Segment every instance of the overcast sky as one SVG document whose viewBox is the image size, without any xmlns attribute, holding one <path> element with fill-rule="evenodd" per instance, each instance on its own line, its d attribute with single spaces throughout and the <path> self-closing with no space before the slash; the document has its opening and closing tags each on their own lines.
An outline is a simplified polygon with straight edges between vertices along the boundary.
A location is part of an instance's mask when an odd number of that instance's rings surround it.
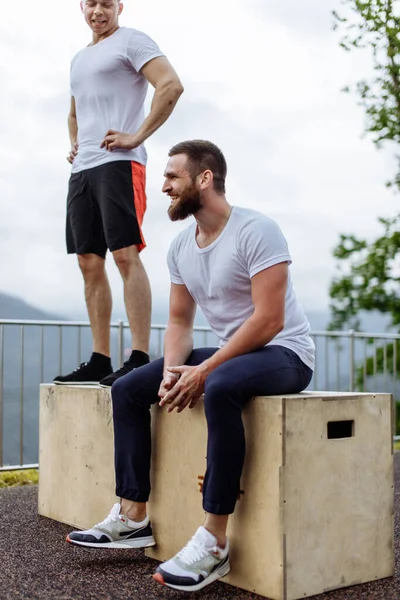
<svg viewBox="0 0 400 600">
<path fill-rule="evenodd" d="M 228 161 L 227 197 L 230 203 L 260 210 L 278 222 L 286 235 L 293 258 L 292 273 L 299 298 L 307 310 L 327 310 L 328 288 L 336 265 L 331 253 L 341 231 L 372 238 L 380 231 L 376 217 L 394 214 L 397 198 L 383 185 L 394 173 L 394 160 L 389 151 L 376 151 L 371 141 L 362 137 L 364 116 L 354 97 L 339 92 L 342 87 L 372 73 L 369 57 L 345 54 L 338 46 L 338 35 L 331 30 L 331 10 L 337 8 L 338 0 L 208 0 L 193 4 L 187 0 L 126 0 L 120 24 L 145 31 L 156 41 L 178 71 L 186 90 L 169 122 L 148 141 L 148 210 L 143 230 L 149 247 L 142 254 L 151 282 L 155 303 L 167 302 L 169 286 L 165 257 L 171 240 L 185 224 L 170 224 L 166 212 L 168 202 L 161 192 L 162 176 L 170 146 L 184 139 L 207 138 L 220 145 Z M 3 3 L 0 27 L 1 115 L 0 291 L 16 295 L 42 308 L 69 316 L 85 315 L 83 287 L 75 256 L 66 256 L 64 237 L 66 192 L 69 177 L 67 115 L 69 108 L 69 63 L 74 54 L 89 42 L 92 36 L 81 15 L 78 0 L 43 2 L 20 1 Z M 111 258 L 107 259 L 116 313 L 123 311 L 122 283 Z"/>
</svg>

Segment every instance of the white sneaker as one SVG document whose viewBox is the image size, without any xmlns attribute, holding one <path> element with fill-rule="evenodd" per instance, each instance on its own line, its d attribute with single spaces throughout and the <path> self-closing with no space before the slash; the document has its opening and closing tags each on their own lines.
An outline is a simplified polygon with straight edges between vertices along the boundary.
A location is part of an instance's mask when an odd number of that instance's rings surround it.
<svg viewBox="0 0 400 600">
<path fill-rule="evenodd" d="M 218 548 L 216 537 L 201 526 L 186 546 L 171 559 L 161 564 L 157 569 L 153 577 L 156 581 L 173 589 L 185 591 L 196 591 L 201 589 L 216 580 L 226 575 L 230 571 L 229 556 L 229 545 L 227 540 L 225 549 Z"/>
<path fill-rule="evenodd" d="M 82 546 L 101 548 L 124 548 L 122 549 L 142 548 L 156 545 L 148 515 L 142 523 L 135 523 L 120 513 L 121 505 L 118 503 L 113 506 L 110 513 L 105 520 L 88 530 L 71 532 L 66 539 L 70 543 Z"/>
</svg>

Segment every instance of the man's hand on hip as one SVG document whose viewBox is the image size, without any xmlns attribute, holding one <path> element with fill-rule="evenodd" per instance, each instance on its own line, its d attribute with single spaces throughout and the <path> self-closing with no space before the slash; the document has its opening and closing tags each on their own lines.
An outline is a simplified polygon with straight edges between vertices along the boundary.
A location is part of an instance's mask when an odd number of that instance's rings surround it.
<svg viewBox="0 0 400 600">
<path fill-rule="evenodd" d="M 113 130 L 109 130 L 106 135 L 100 146 L 101 148 L 105 148 L 107 151 L 111 151 L 115 149 L 119 149 L 130 150 L 135 148 L 141 144 L 134 135 L 124 133 Z"/>
<path fill-rule="evenodd" d="M 79 146 L 78 143 L 76 143 L 72 145 L 69 156 L 67 157 L 67 161 L 72 165 L 78 153 Z"/>
</svg>

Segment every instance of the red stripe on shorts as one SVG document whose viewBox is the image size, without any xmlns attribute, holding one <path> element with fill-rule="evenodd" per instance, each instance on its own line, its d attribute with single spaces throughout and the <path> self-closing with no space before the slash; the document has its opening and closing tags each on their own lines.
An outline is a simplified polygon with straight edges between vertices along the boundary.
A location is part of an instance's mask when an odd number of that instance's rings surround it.
<svg viewBox="0 0 400 600">
<path fill-rule="evenodd" d="M 137 245 L 139 252 L 146 247 L 146 243 L 142 231 L 143 218 L 147 208 L 146 187 L 146 167 L 139 163 L 131 161 L 132 173 L 132 178 L 134 193 L 134 202 L 138 225 L 139 227 L 142 243 Z"/>
</svg>

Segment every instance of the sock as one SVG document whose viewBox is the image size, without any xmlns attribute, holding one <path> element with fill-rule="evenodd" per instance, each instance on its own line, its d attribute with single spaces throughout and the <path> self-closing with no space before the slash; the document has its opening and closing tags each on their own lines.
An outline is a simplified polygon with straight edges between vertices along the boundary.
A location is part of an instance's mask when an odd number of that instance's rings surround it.
<svg viewBox="0 0 400 600">
<path fill-rule="evenodd" d="M 147 514 L 145 518 L 143 521 L 139 522 L 133 521 L 128 518 L 128 523 L 129 527 L 136 528 L 145 527 L 148 523 L 149 520 Z"/>
<path fill-rule="evenodd" d="M 135 367 L 139 367 L 147 364 L 150 362 L 149 355 L 141 351 L 137 350 L 132 350 L 132 352 L 129 359 L 129 363 L 135 365 Z"/>
<path fill-rule="evenodd" d="M 93 364 L 98 366 L 102 366 L 106 367 L 111 365 L 111 361 L 110 357 L 104 355 L 99 353 L 93 352 L 89 362 Z"/>
</svg>

